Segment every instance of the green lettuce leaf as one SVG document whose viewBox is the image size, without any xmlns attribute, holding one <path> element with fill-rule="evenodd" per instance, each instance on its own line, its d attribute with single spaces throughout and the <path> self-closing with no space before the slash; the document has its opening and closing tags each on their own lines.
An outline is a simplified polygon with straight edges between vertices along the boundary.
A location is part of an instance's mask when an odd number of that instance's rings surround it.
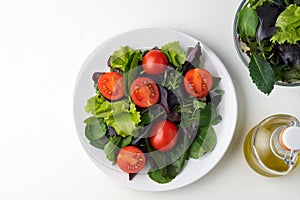
<svg viewBox="0 0 300 200">
<path fill-rule="evenodd" d="M 85 107 L 85 111 L 92 114 L 97 118 L 102 118 L 106 125 L 112 127 L 116 130 L 117 134 L 124 137 L 129 136 L 137 136 L 137 129 L 138 129 L 137 125 L 140 121 L 140 113 L 136 109 L 136 105 L 128 100 L 128 99 L 115 102 L 108 102 L 104 97 L 100 95 L 96 95 L 88 100 Z"/>
<path fill-rule="evenodd" d="M 181 49 L 178 41 L 174 41 L 166 44 L 161 47 L 161 51 L 167 56 L 169 61 L 176 67 L 182 68 L 181 67 L 181 65 L 185 62 L 185 58 L 186 56 L 185 51 L 184 51 Z"/>
<path fill-rule="evenodd" d="M 131 61 L 132 55 L 138 50 L 134 50 L 128 46 L 121 46 L 121 48 L 113 53 L 110 58 L 110 64 L 112 68 L 120 69 L 120 70 L 124 72 L 126 67 L 129 63 Z"/>
<path fill-rule="evenodd" d="M 272 36 L 271 40 L 273 43 L 277 42 L 280 44 L 282 44 L 286 42 L 288 43 L 295 44 L 300 40 L 300 7 L 294 4 L 292 4 L 286 8 L 278 17 L 275 25 L 278 29 L 274 35 Z"/>
</svg>

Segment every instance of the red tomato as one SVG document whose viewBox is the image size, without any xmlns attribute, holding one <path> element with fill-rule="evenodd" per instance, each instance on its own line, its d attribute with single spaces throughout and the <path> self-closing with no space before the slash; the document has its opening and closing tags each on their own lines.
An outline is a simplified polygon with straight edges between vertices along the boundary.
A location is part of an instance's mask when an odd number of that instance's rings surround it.
<svg viewBox="0 0 300 200">
<path fill-rule="evenodd" d="M 151 75 L 155 75 L 163 73 L 166 69 L 168 65 L 168 60 L 164 53 L 163 53 L 159 50 L 150 50 L 150 51 L 146 53 L 142 60 L 142 64 L 143 68 L 146 73 Z"/>
<path fill-rule="evenodd" d="M 108 99 L 113 100 L 117 100 L 124 96 L 124 79 L 122 75 L 116 72 L 106 72 L 108 73 L 103 73 L 98 80 L 98 88 L 101 94 Z"/>
<path fill-rule="evenodd" d="M 153 148 L 160 151 L 165 152 L 171 149 L 176 145 L 178 138 L 178 132 L 177 128 L 174 123 L 171 122 L 167 120 L 164 120 L 157 123 L 152 127 L 151 132 L 150 141 Z"/>
<path fill-rule="evenodd" d="M 145 165 L 146 161 L 146 158 L 143 152 L 138 148 L 134 146 L 126 146 L 119 151 L 117 158 L 117 163 L 120 169 L 125 172 L 128 173 L 136 173 L 143 169 Z"/>
<path fill-rule="evenodd" d="M 189 94 L 198 98 L 201 98 L 207 95 L 211 89 L 212 88 L 213 80 L 211 75 L 206 69 L 202 68 L 194 68 L 196 69 L 192 69 L 187 72 L 184 79 L 184 85 L 186 89 Z"/>
<path fill-rule="evenodd" d="M 145 77 L 142 77 L 135 79 L 131 85 L 130 90 L 130 94 L 133 101 L 137 106 L 144 108 L 151 106 L 157 103 L 159 99 L 159 92 L 158 88 L 156 84 L 152 79 Z"/>
</svg>

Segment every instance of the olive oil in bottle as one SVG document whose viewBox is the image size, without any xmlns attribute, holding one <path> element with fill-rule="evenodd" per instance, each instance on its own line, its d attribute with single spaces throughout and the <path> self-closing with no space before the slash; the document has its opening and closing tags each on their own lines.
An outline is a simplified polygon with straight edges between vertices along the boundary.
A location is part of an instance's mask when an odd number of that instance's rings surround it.
<svg viewBox="0 0 300 200">
<path fill-rule="evenodd" d="M 299 122 L 295 117 L 288 115 L 282 114 L 271 116 L 263 120 L 257 125 L 250 130 L 246 137 L 244 141 L 244 155 L 247 162 L 252 169 L 258 173 L 265 176 L 272 177 L 280 176 L 285 175 L 291 172 L 300 163 L 300 159 L 298 159 L 298 153 L 300 149 L 300 126 Z M 288 148 L 292 145 L 293 149 Z"/>
</svg>

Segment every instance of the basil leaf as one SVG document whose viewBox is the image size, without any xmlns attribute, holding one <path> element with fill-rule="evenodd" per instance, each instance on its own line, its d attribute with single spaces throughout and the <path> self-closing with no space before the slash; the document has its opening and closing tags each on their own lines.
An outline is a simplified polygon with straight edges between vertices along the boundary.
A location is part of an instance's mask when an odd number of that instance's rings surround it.
<svg viewBox="0 0 300 200">
<path fill-rule="evenodd" d="M 249 37 L 251 38 L 255 38 L 256 34 L 256 30 L 258 25 L 258 16 L 256 11 L 248 7 L 244 7 L 238 14 L 237 28 L 237 32 L 240 36 L 243 42 L 247 42 L 249 41 Z"/>
<path fill-rule="evenodd" d="M 253 81 L 256 85 L 259 90 L 266 94 L 270 94 L 274 87 L 275 79 L 274 71 L 273 70 L 270 64 L 265 60 L 261 54 L 257 55 L 256 56 L 255 54 L 250 56 L 250 60 L 249 67 L 250 75 Z"/>
</svg>

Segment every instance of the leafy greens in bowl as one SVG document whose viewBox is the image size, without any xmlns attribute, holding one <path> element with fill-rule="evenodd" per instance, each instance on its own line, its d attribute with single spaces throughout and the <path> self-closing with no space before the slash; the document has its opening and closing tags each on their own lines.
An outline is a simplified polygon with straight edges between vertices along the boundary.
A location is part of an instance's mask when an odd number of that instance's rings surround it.
<svg viewBox="0 0 300 200">
<path fill-rule="evenodd" d="M 156 47 L 144 50 L 123 46 L 109 57 L 107 64 L 110 69 L 109 72 L 99 71 L 93 73 L 92 78 L 94 82 L 95 94 L 86 101 L 85 111 L 91 115 L 84 120 L 85 125 L 85 135 L 91 146 L 104 151 L 107 160 L 113 164 L 117 164 L 120 169 L 129 174 L 129 181 L 138 173 L 147 173 L 152 180 L 158 183 L 169 183 L 181 172 L 189 159 L 198 159 L 213 150 L 217 142 L 217 136 L 213 127 L 221 122 L 222 118 L 217 111 L 217 107 L 221 101 L 224 91 L 218 88 L 221 78 L 213 76 L 205 69 L 201 61 L 202 57 L 201 47 L 199 42 L 193 47 L 188 48 L 187 53 L 181 49 L 178 41 L 166 43 L 160 48 Z M 158 65 L 159 58 L 165 58 L 167 63 L 164 67 L 162 64 Z M 150 169 L 145 169 L 146 162 L 150 164 Z M 149 54 L 157 54 L 150 58 Z M 156 59 L 154 65 L 152 59 Z M 147 60 L 152 62 L 147 64 Z"/>
<path fill-rule="evenodd" d="M 234 38 L 237 51 L 243 63 L 249 68 L 250 76 L 260 91 L 266 94 L 270 94 L 273 89 L 275 84 L 285 86 L 300 86 L 300 0 L 244 0 L 240 5 L 235 16 L 234 27 Z"/>
</svg>

